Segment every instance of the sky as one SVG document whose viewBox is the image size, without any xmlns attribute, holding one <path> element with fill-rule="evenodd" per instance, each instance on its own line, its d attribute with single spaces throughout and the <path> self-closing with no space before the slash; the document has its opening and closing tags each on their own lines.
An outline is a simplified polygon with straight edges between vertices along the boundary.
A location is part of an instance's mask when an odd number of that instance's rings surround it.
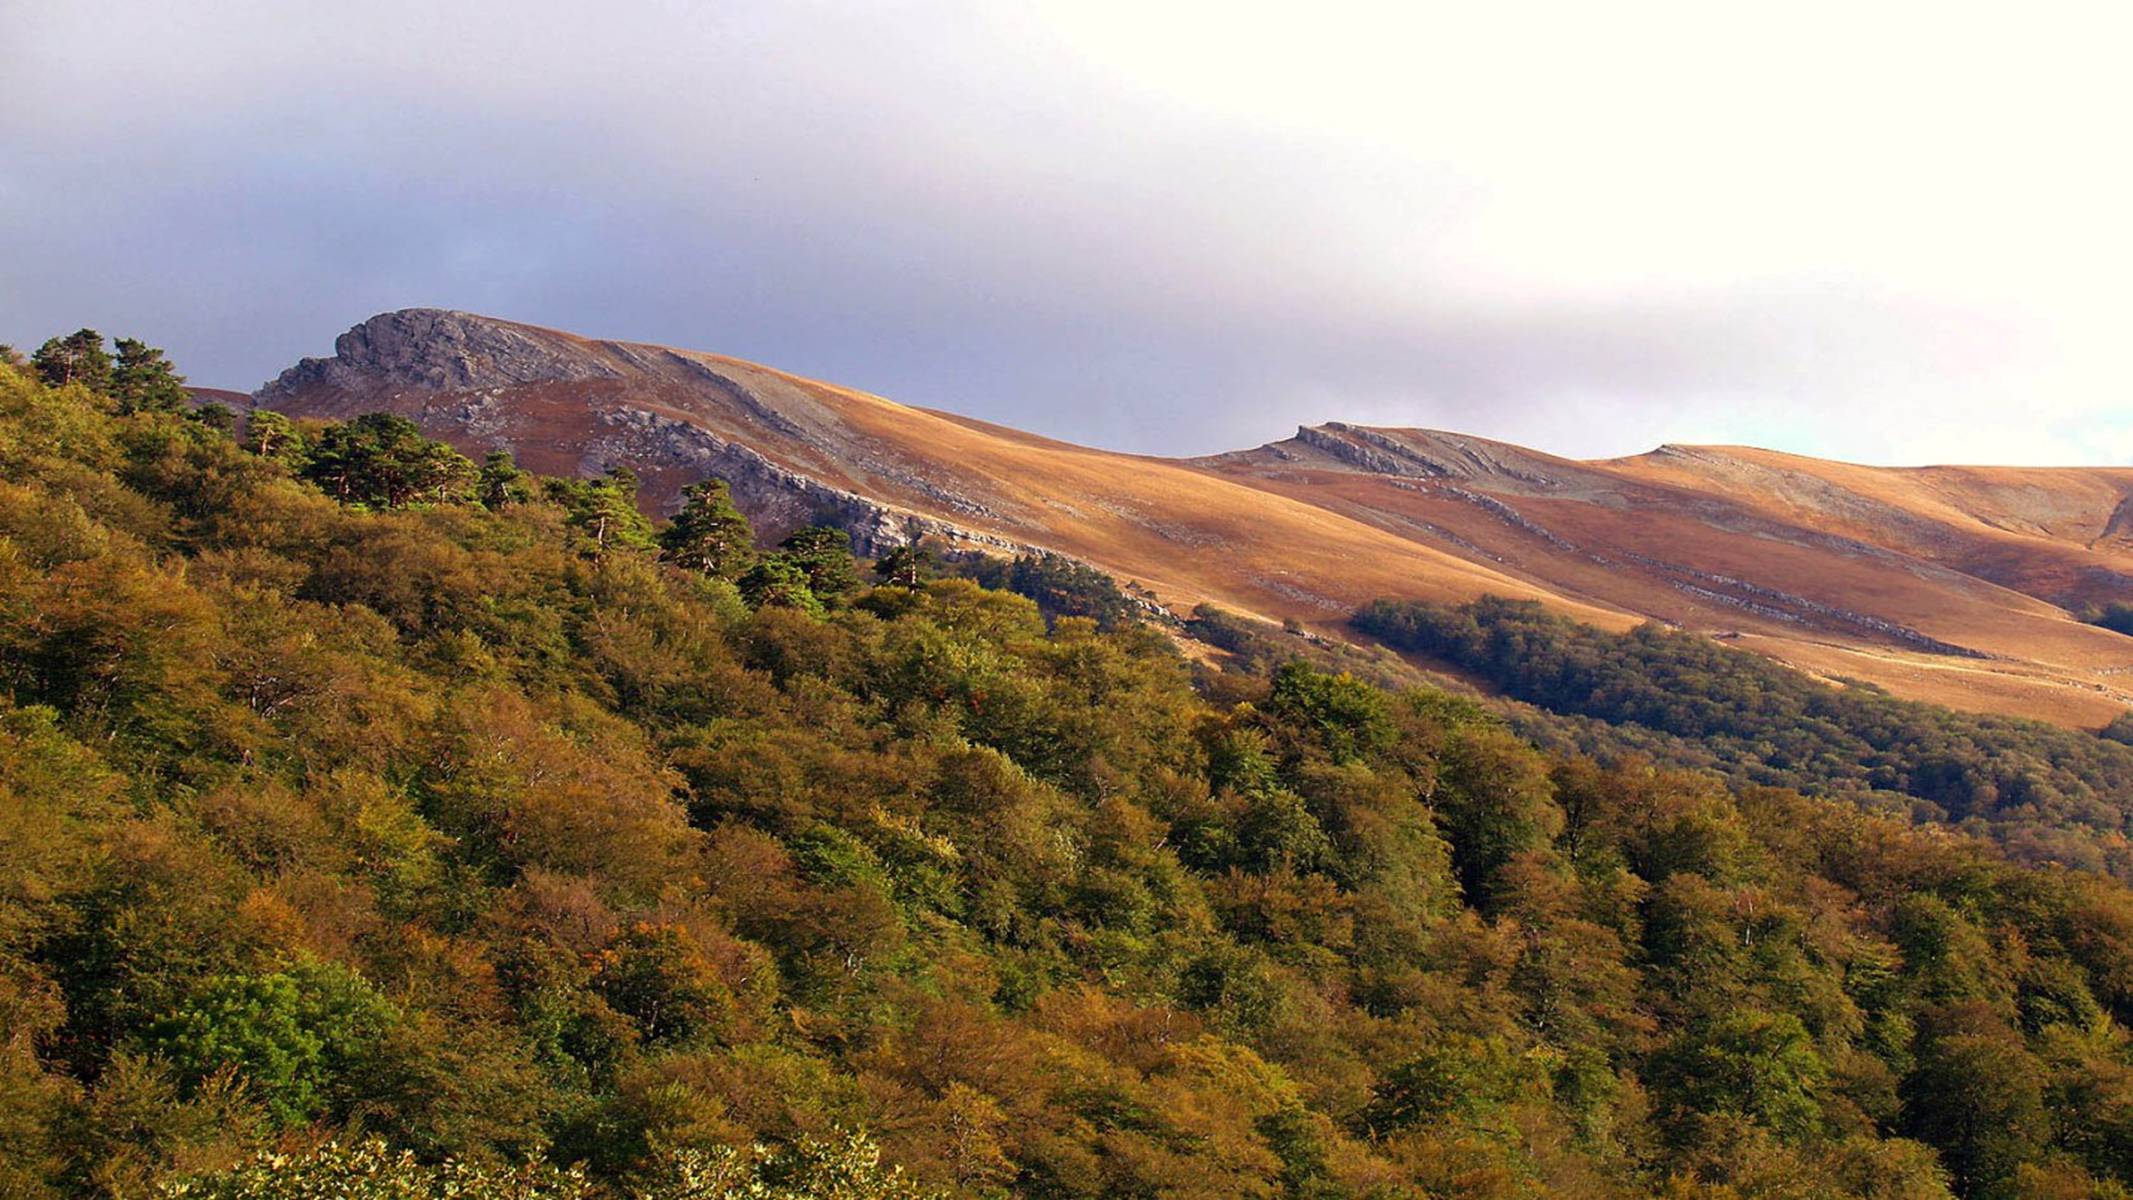
<svg viewBox="0 0 2133 1200">
<path fill-rule="evenodd" d="M 466 0 L 321 5 L 272 0 L 0 0 L 0 340 L 26 346 L 83 325 L 163 344 L 195 383 L 249 390 L 375 311 L 451 307 L 586 333 L 722 352 L 888 396 L 1118 450 L 1189 455 L 1254 445 L 1325 420 L 1459 430 L 1585 458 L 1639 452 L 1661 443 L 1743 443 L 1864 462 L 2133 463 L 2133 74 L 2122 67 L 2133 10 L 2124 4 L 1690 3 L 1049 3 Z"/>
</svg>

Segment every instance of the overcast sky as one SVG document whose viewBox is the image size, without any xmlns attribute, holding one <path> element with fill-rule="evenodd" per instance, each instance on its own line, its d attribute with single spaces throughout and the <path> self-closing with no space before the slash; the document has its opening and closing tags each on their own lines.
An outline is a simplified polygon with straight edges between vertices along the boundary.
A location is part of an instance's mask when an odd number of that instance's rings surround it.
<svg viewBox="0 0 2133 1200">
<path fill-rule="evenodd" d="M 1641 451 L 1661 442 L 1744 442 L 1868 462 L 2133 463 L 2133 87 L 2124 4 L 1344 4 L 980 3 L 408 2 L 0 0 L 0 340 L 28 344 L 84 324 L 165 344 L 196 383 L 250 389 L 374 311 L 423 304 L 727 353 L 887 395 L 1117 449 L 1193 454 L 1259 443 L 1326 419 L 1455 429 L 1587 457 Z"/>
</svg>

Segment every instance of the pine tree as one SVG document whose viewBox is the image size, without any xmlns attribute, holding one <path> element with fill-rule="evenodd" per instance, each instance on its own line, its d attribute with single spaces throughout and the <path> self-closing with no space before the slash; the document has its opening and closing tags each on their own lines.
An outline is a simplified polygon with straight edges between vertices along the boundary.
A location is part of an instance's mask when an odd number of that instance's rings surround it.
<svg viewBox="0 0 2133 1200">
<path fill-rule="evenodd" d="M 737 579 L 756 560 L 751 524 L 732 502 L 729 485 L 722 479 L 711 478 L 690 486 L 684 493 L 684 506 L 660 537 L 665 558 L 687 569 L 727 579 Z"/>
<path fill-rule="evenodd" d="M 394 509 L 424 499 L 440 503 L 469 499 L 477 471 L 473 464 L 446 444 L 425 438 L 413 422 L 395 413 L 369 413 L 326 430 L 311 455 L 305 474 L 341 500 Z"/>
<path fill-rule="evenodd" d="M 851 549 L 850 537 L 844 530 L 829 526 L 810 526 L 794 532 L 780 543 L 780 548 L 806 574 L 809 590 L 818 598 L 830 600 L 855 591 L 860 585 Z"/>
<path fill-rule="evenodd" d="M 651 525 L 637 508 L 638 476 L 625 467 L 610 470 L 606 476 L 580 485 L 566 501 L 570 514 L 567 522 L 592 540 L 596 557 L 621 549 L 650 549 L 657 543 Z"/>
<path fill-rule="evenodd" d="M 208 402 L 193 408 L 188 415 L 193 421 L 234 439 L 238 428 L 237 414 L 226 405 L 216 402 Z"/>
<path fill-rule="evenodd" d="M 491 451 L 482 463 L 476 489 L 477 499 L 484 506 L 493 510 L 509 505 L 529 502 L 534 496 L 533 477 L 518 467 L 509 451 Z"/>
<path fill-rule="evenodd" d="M 738 585 L 744 600 L 753 607 L 782 607 L 817 613 L 821 611 L 820 599 L 809 588 L 807 572 L 791 555 L 776 553 L 765 557 L 741 576 Z"/>
<path fill-rule="evenodd" d="M 305 453 L 304 438 L 291 420 L 282 413 L 266 409 L 254 409 L 247 415 L 243 443 L 246 449 L 261 457 L 275 459 L 291 466 L 300 465 Z"/>
<path fill-rule="evenodd" d="M 873 572 L 885 585 L 916 589 L 933 575 L 933 555 L 915 542 L 893 548 L 877 560 Z"/>
<path fill-rule="evenodd" d="M 101 334 L 95 330 L 84 328 L 63 338 L 57 337 L 47 340 L 32 357 L 32 366 L 45 384 L 54 388 L 76 382 L 94 392 L 108 393 L 112 384 L 112 363 Z"/>
<path fill-rule="evenodd" d="M 128 413 L 146 411 L 179 412 L 187 408 L 190 398 L 183 385 L 183 377 L 176 373 L 162 350 L 131 338 L 120 338 L 116 340 L 117 354 L 116 365 L 111 374 L 110 394 L 119 402 L 121 411 Z"/>
</svg>

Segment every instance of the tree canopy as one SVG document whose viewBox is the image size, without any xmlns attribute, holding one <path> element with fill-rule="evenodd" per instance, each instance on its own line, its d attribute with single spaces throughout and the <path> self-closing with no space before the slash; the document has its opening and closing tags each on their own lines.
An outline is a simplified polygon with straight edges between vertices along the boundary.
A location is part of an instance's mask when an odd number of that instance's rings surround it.
<svg viewBox="0 0 2133 1200">
<path fill-rule="evenodd" d="M 2133 1173 L 2133 892 L 2103 873 L 2021 864 L 1988 841 L 1890 812 L 1637 756 L 1542 751 L 1480 705 L 1289 661 L 1199 689 L 1165 632 L 1063 613 L 970 580 L 884 572 L 881 586 L 815 590 L 835 539 L 807 538 L 753 585 L 664 556 L 625 476 L 543 481 L 473 468 L 393 418 L 236 433 L 85 387 L 0 369 L 0 1191 L 9 1196 L 911 1197 L 1675 1197 L 1684 1200 L 2123 1196 Z M 1689 686 L 1717 754 L 1735 714 Z"/>
</svg>

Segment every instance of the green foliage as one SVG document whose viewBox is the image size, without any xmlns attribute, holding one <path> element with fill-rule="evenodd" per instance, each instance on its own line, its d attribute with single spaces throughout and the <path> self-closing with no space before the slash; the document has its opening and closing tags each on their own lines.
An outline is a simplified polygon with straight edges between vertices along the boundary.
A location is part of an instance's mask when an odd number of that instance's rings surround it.
<svg viewBox="0 0 2133 1200">
<path fill-rule="evenodd" d="M 823 607 L 810 585 L 810 575 L 805 565 L 783 551 L 762 557 L 739 578 L 738 587 L 743 598 L 753 608 L 773 607 L 794 609 L 819 615 Z"/>
<path fill-rule="evenodd" d="M 1334 762 L 1347 762 L 1389 750 L 1395 735 L 1386 698 L 1381 691 L 1346 674 L 1328 675 L 1298 663 L 1289 663 L 1277 670 L 1267 704 L 1269 712 L 1302 729 Z"/>
<path fill-rule="evenodd" d="M 931 1188 L 980 1197 L 1905 1197 L 2114 1194 L 2133 1174 L 2133 893 L 2103 874 L 2019 866 L 1981 839 L 1746 781 L 1619 753 L 1608 762 L 1536 749 L 1475 704 L 1429 690 L 1390 695 L 1305 636 L 1258 630 L 1243 645 L 1267 677 L 1195 675 L 1162 635 L 951 578 L 814 588 L 851 570 L 839 539 L 813 532 L 773 554 L 777 587 L 833 599 L 816 610 L 661 555 L 633 504 L 634 479 L 530 480 L 500 462 L 445 499 L 359 482 L 432 452 L 389 420 L 316 428 L 330 471 L 269 421 L 232 438 L 193 419 L 1 371 L 0 402 L 0 1191 L 23 1196 L 913 1196 Z"/>
<path fill-rule="evenodd" d="M 534 1165 L 499 1167 L 454 1160 L 434 1165 L 420 1163 L 411 1152 L 395 1152 L 380 1140 L 350 1145 L 330 1143 L 304 1154 L 262 1153 L 235 1167 L 168 1183 L 159 1194 L 172 1200 L 458 1200 L 587 1200 L 591 1191 L 582 1173 Z"/>
<path fill-rule="evenodd" d="M 1964 713 L 1896 699 L 1864 686 L 1832 687 L 1756 655 L 1652 624 L 1618 635 L 1551 616 L 1535 603 L 1486 598 L 1456 608 L 1380 600 L 1355 617 L 1357 627 L 1394 644 L 1481 674 L 1506 694 L 1549 711 L 1606 723 L 1597 727 L 1545 720 L 1526 720 L 1524 732 L 1601 753 L 1640 752 L 1680 765 L 1716 768 L 1742 784 L 1786 787 L 1980 829 L 2029 862 L 2063 862 L 2132 879 L 2133 747 L 2034 721 Z"/>
<path fill-rule="evenodd" d="M 175 1013 L 149 1027 L 146 1044 L 166 1057 L 185 1082 L 195 1086 L 225 1069 L 234 1069 L 276 1122 L 295 1125 L 315 1117 L 336 1099 L 334 1091 L 356 1086 L 400 1020 L 398 1012 L 359 977 L 333 964 L 304 960 L 285 970 L 261 975 L 217 977 L 206 981 Z"/>
<path fill-rule="evenodd" d="M 1980 1004 L 1967 1003 L 1928 1010 L 1921 1033 L 1918 1067 L 1907 1082 L 1906 1131 L 1940 1150 L 1961 1193 L 1968 1195 L 2006 1195 L 2021 1165 L 2035 1161 L 2048 1133 L 2043 1098 L 2043 1067 L 2029 1051 L 2020 1035 Z"/>
<path fill-rule="evenodd" d="M 988 587 L 1011 591 L 1035 602 L 1048 621 L 1064 617 L 1083 617 L 1095 621 L 1100 629 L 1112 630 L 1137 619 L 1140 610 L 1111 576 L 1091 566 L 1059 554 L 1039 552 L 1021 554 L 1008 561 L 988 554 L 970 554 L 952 561 L 953 570 Z"/>
<path fill-rule="evenodd" d="M 162 350 L 123 336 L 115 341 L 117 353 L 110 379 L 110 393 L 124 413 L 155 411 L 175 413 L 185 411 L 190 401 L 182 377 L 177 374 Z M 220 409 L 224 421 L 233 419 L 227 409 Z"/>
<path fill-rule="evenodd" d="M 264 1153 L 232 1168 L 167 1184 L 159 1194 L 171 1200 L 589 1200 L 598 1194 L 581 1170 L 561 1170 L 536 1164 L 507 1167 L 451 1159 L 428 1165 L 377 1140 L 355 1144 L 329 1143 L 305 1154 Z M 668 1150 L 627 1189 L 628 1200 L 928 1200 L 939 1193 L 907 1181 L 898 1169 L 882 1167 L 874 1143 L 856 1133 L 833 1143 L 805 1137 L 792 1146 Z"/>
<path fill-rule="evenodd" d="M 852 552 L 850 536 L 842 529 L 825 526 L 811 526 L 795 531 L 779 543 L 787 559 L 804 571 L 809 592 L 824 602 L 840 601 L 861 588 Z"/>
<path fill-rule="evenodd" d="M 113 365 L 103 335 L 94 330 L 85 328 L 67 336 L 48 339 L 31 357 L 30 365 L 42 381 L 49 387 L 78 385 L 96 393 L 109 393 L 113 380 Z"/>
<path fill-rule="evenodd" d="M 244 448 L 253 455 L 279 462 L 294 470 L 300 470 L 305 462 L 307 450 L 306 441 L 301 432 L 287 416 L 269 409 L 253 408 L 246 416 L 242 441 Z"/>
<path fill-rule="evenodd" d="M 1781 1137 L 1798 1140 L 1818 1131 L 1823 1121 L 1819 1097 L 1829 1074 L 1803 1024 L 1791 1014 L 1736 1010 L 1712 1017 L 1682 1034 L 1656 1057 L 1654 1076 L 1672 1117 L 1678 1122 L 1739 1116 L 1768 1127 Z"/>
<path fill-rule="evenodd" d="M 2133 604 L 2115 601 L 2083 611 L 2081 620 L 2122 634 L 2133 635 Z"/>
<path fill-rule="evenodd" d="M 486 455 L 480 467 L 475 487 L 475 498 L 482 505 L 493 510 L 512 504 L 530 503 L 535 497 L 535 477 L 518 468 L 512 455 L 506 451 L 492 451 Z"/>
<path fill-rule="evenodd" d="M 420 502 L 443 504 L 469 501 L 477 474 L 473 464 L 446 444 L 425 438 L 411 420 L 391 413 L 371 413 L 328 428 L 309 450 L 303 474 L 341 502 L 390 509 Z"/>
<path fill-rule="evenodd" d="M 684 505 L 658 539 L 665 558 L 687 569 L 715 577 L 738 580 L 757 559 L 752 526 L 732 501 L 729 485 L 723 479 L 711 478 L 689 486 L 684 492 Z"/>
<path fill-rule="evenodd" d="M 592 480 L 546 480 L 545 487 L 549 500 L 565 509 L 567 525 L 578 533 L 596 558 L 615 552 L 640 552 L 652 549 L 657 543 L 655 531 L 638 507 L 639 478 L 628 467 L 617 467 Z"/>
<path fill-rule="evenodd" d="M 886 585 L 912 589 L 916 589 L 932 576 L 935 568 L 934 557 L 930 550 L 915 542 L 891 548 L 874 563 L 875 577 Z"/>
</svg>

